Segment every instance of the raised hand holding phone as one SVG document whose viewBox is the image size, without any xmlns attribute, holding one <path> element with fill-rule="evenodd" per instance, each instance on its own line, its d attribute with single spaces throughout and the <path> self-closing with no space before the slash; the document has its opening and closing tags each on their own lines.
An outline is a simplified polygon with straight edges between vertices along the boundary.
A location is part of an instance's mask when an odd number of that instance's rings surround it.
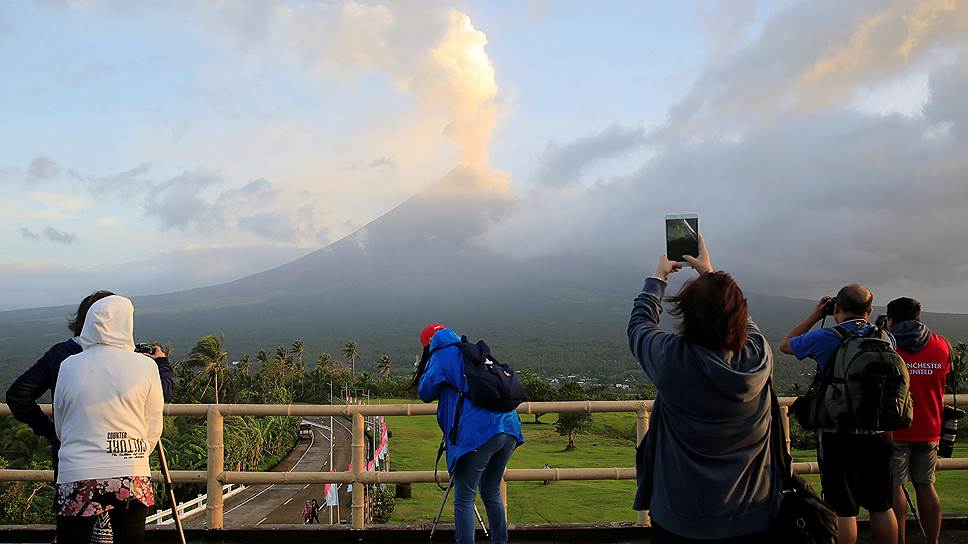
<svg viewBox="0 0 968 544">
<path fill-rule="evenodd" d="M 681 265 L 677 262 L 669 260 L 666 255 L 661 255 L 658 260 L 654 276 L 655 277 L 664 281 L 668 280 L 668 277 L 681 269 Z"/>
<path fill-rule="evenodd" d="M 697 258 L 690 255 L 684 255 L 683 258 L 696 270 L 699 275 L 701 275 L 715 271 L 715 269 L 712 263 L 702 235 L 699 235 L 699 254 Z"/>
</svg>

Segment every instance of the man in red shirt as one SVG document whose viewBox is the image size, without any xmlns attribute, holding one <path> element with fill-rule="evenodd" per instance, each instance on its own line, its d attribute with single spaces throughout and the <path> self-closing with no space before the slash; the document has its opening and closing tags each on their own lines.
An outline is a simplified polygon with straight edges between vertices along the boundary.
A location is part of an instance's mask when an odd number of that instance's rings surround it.
<svg viewBox="0 0 968 544">
<path fill-rule="evenodd" d="M 891 301 L 887 307 L 888 326 L 897 342 L 897 351 L 906 362 L 910 376 L 910 390 L 914 403 L 914 416 L 910 428 L 893 432 L 895 444 L 894 467 L 894 510 L 898 520 L 899 542 L 905 544 L 905 523 L 908 507 L 902 488 L 908 481 L 913 482 L 928 544 L 936 544 L 939 540 L 941 521 L 941 504 L 934 485 L 943 410 L 943 398 L 946 376 L 950 370 L 952 351 L 947 339 L 929 330 L 921 321 L 921 306 L 918 301 L 905 297 Z"/>
</svg>

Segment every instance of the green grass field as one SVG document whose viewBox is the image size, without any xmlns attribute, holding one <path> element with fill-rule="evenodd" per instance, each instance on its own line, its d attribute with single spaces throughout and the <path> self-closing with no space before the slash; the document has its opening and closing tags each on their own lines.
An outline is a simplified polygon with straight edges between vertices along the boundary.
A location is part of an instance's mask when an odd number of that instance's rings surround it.
<svg viewBox="0 0 968 544">
<path fill-rule="evenodd" d="M 636 513 L 630 509 L 635 487 L 634 481 L 573 481 L 569 482 L 512 482 L 508 484 L 508 514 L 510 523 L 553 523 L 635 521 Z M 566 440 L 555 432 L 553 424 L 557 416 L 549 414 L 542 418 L 543 424 L 533 424 L 531 415 L 523 418 L 526 444 L 517 450 L 510 464 L 510 468 L 542 468 L 546 463 L 555 468 L 606 467 L 634 467 L 635 426 L 634 414 L 595 414 L 592 432 L 578 437 L 576 450 L 564 451 Z M 387 417 L 388 425 L 394 436 L 391 442 L 393 470 L 432 470 L 441 434 L 433 416 Z M 432 484 L 413 484 L 413 499 L 398 499 L 391 523 L 430 523 L 439 507 L 443 492 Z M 945 512 L 968 512 L 968 471 L 938 471 L 938 485 Z M 815 451 L 795 451 L 795 459 L 804 461 L 815 460 Z M 452 506 L 447 504 L 443 520 L 452 521 Z M 962 445 L 956 451 L 957 456 L 968 456 L 968 448 Z M 819 476 L 809 476 L 811 483 L 819 489 Z M 445 461 L 441 459 L 441 470 L 446 472 Z"/>
</svg>

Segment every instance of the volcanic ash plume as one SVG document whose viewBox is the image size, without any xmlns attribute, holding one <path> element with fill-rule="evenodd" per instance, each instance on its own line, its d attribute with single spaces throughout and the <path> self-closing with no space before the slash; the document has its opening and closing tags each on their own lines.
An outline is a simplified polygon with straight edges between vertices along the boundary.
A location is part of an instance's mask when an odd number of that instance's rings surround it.
<svg viewBox="0 0 968 544">
<path fill-rule="evenodd" d="M 442 38 L 429 53 L 428 61 L 415 75 L 408 85 L 408 89 L 430 106 L 444 109 L 449 121 L 445 131 L 458 145 L 461 164 L 483 170 L 488 166 L 488 147 L 494 128 L 497 114 L 495 101 L 498 89 L 495 79 L 495 70 L 484 48 L 487 42 L 485 34 L 475 28 L 467 15 L 457 10 L 450 10 L 447 22 L 447 29 Z"/>
</svg>

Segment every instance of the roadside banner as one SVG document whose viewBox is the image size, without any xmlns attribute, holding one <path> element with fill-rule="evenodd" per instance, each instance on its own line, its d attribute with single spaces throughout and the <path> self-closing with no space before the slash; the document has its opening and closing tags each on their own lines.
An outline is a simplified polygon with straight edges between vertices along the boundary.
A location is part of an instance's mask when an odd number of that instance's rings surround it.
<svg viewBox="0 0 968 544">
<path fill-rule="evenodd" d="M 338 506 L 338 491 L 339 485 L 334 483 L 328 483 L 324 485 L 325 495 L 325 506 Z"/>
</svg>

